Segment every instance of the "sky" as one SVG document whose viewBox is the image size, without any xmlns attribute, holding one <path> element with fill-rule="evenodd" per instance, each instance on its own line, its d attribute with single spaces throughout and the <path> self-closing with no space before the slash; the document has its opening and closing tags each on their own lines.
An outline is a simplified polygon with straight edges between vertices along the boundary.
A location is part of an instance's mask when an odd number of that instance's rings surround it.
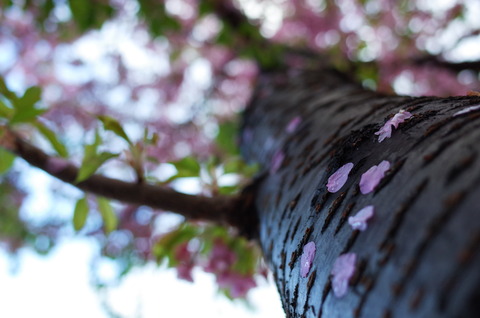
<svg viewBox="0 0 480 318">
<path fill-rule="evenodd" d="M 199 316 L 212 318 L 229 317 L 234 318 L 267 317 L 284 317 L 278 294 L 273 284 L 263 280 L 259 281 L 260 287 L 252 291 L 249 296 L 253 309 L 241 302 L 229 300 L 216 292 L 213 276 L 200 271 L 194 271 L 195 284 L 177 279 L 175 270 L 157 267 L 154 263 L 134 270 L 118 285 L 110 287 L 106 290 L 98 291 L 90 283 L 91 261 L 99 251 L 92 240 L 84 238 L 72 238 L 63 241 L 47 256 L 41 256 L 27 249 L 22 249 L 16 260 L 10 259 L 4 252 L 0 250 L 0 317 L 38 317 L 61 318 L 65 317 L 76 318 L 109 318 L 102 304 L 103 300 L 118 317 L 135 318 L 172 317 L 195 317 Z"/>
</svg>

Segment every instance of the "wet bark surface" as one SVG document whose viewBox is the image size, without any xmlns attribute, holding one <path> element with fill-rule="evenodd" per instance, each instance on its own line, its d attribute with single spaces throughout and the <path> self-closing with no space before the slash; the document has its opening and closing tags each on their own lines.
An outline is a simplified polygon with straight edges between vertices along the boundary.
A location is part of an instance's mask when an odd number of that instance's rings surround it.
<svg viewBox="0 0 480 318">
<path fill-rule="evenodd" d="M 259 237 L 265 256 L 273 271 L 287 317 L 386 317 L 480 317 L 480 110 L 453 117 L 452 115 L 466 107 L 480 104 L 479 96 L 464 96 L 447 98 L 387 96 L 368 91 L 334 71 L 322 70 L 267 77 L 263 79 L 245 115 L 242 138 L 242 150 L 247 160 L 259 162 L 265 170 L 257 182 L 255 204 L 259 217 Z M 356 269 L 346 296 L 337 299 L 331 289 L 331 270 L 336 257 L 345 252 L 357 253 Z M 392 166 L 374 192 L 364 195 L 359 190 L 360 176 L 373 165 L 377 165 L 387 159 Z M 392 132 L 392 137 L 379 143 L 375 132 L 401 108 L 414 115 Z M 326 186 L 329 176 L 348 161 L 355 164 L 345 185 L 337 193 L 329 193 Z M 375 206 L 375 215 L 364 232 L 353 230 L 346 220 L 366 205 Z M 304 244 L 312 241 L 316 243 L 316 254 L 307 278 L 300 277 L 300 258 Z M 287 132 L 286 127 L 295 116 L 300 116 L 301 122 L 294 132 Z M 271 169 L 272 161 L 277 161 L 280 153 L 285 155 L 278 170 Z"/>
</svg>

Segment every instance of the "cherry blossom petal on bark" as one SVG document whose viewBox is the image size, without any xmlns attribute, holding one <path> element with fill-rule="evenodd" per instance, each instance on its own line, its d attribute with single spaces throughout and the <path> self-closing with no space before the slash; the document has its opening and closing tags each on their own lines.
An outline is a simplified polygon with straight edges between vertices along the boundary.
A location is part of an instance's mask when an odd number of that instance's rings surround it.
<svg viewBox="0 0 480 318">
<path fill-rule="evenodd" d="M 392 130 L 392 126 L 397 129 L 399 124 L 404 122 L 407 118 L 413 117 L 411 113 L 404 110 L 401 110 L 396 114 L 383 125 L 383 126 L 374 134 L 379 136 L 378 142 L 382 142 L 384 139 L 392 137 L 391 136 Z"/>
<path fill-rule="evenodd" d="M 302 278 L 308 277 L 307 276 L 310 270 L 315 254 L 316 249 L 315 244 L 314 242 L 308 242 L 303 248 L 303 253 L 301 257 L 301 263 L 300 274 Z"/>
<path fill-rule="evenodd" d="M 278 171 L 278 170 L 281 166 L 285 157 L 284 153 L 280 150 L 278 150 L 273 156 L 271 161 L 270 168 L 270 174 L 273 174 Z"/>
<path fill-rule="evenodd" d="M 358 230 L 362 231 L 366 230 L 367 226 L 367 222 L 374 214 L 374 206 L 369 205 L 362 209 L 353 216 L 348 217 L 348 222 L 354 230 Z"/>
<path fill-rule="evenodd" d="M 385 176 L 385 172 L 390 169 L 390 163 L 384 159 L 378 166 L 376 165 L 373 166 L 362 175 L 360 181 L 360 190 L 362 194 L 367 194 L 373 191 L 377 187 L 381 180 Z"/>
<path fill-rule="evenodd" d="M 327 190 L 332 193 L 334 193 L 340 190 L 346 182 L 348 178 L 348 176 L 354 165 L 353 163 L 347 163 L 341 167 L 334 173 L 329 177 L 327 185 Z"/>
<path fill-rule="evenodd" d="M 478 110 L 480 109 L 480 105 L 474 105 L 476 106 L 471 106 L 463 109 L 457 112 L 452 115 L 454 117 L 468 113 L 473 111 Z"/>
<path fill-rule="evenodd" d="M 331 273 L 333 275 L 332 282 L 332 288 L 335 296 L 339 298 L 345 296 L 348 291 L 348 286 L 349 282 L 355 271 L 355 266 L 357 255 L 354 253 L 347 253 L 339 256 L 334 263 Z"/>
<path fill-rule="evenodd" d="M 292 119 L 287 125 L 285 129 L 287 133 L 293 133 L 302 121 L 301 117 L 299 116 L 297 116 L 293 118 Z"/>
</svg>

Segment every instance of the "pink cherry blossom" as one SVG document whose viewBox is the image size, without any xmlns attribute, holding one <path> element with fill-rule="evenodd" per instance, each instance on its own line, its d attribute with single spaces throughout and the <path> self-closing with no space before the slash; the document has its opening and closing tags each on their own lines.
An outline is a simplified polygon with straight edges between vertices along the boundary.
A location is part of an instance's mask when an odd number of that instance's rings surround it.
<svg viewBox="0 0 480 318">
<path fill-rule="evenodd" d="M 391 137 L 392 131 L 392 126 L 397 129 L 399 124 L 404 122 L 408 118 L 412 117 L 412 114 L 404 110 L 401 110 L 396 114 L 383 125 L 381 129 L 376 132 L 375 131 L 375 135 L 379 135 L 379 137 L 378 141 L 381 142 L 385 139 Z"/>
<path fill-rule="evenodd" d="M 299 116 L 295 116 L 297 117 L 292 118 L 290 122 L 287 125 L 285 129 L 287 133 L 293 133 L 297 128 L 302 121 L 301 117 Z"/>
<path fill-rule="evenodd" d="M 341 167 L 334 173 L 329 177 L 327 185 L 327 188 L 329 192 L 334 193 L 340 190 L 346 182 L 348 178 L 348 176 L 354 165 L 353 163 L 347 163 Z"/>
<path fill-rule="evenodd" d="M 224 288 L 229 290 L 231 297 L 236 298 L 245 297 L 248 291 L 252 288 L 256 287 L 256 283 L 252 276 L 242 275 L 238 273 L 232 272 L 225 272 L 217 276 L 217 282 L 220 288 Z"/>
<path fill-rule="evenodd" d="M 334 263 L 331 273 L 333 275 L 332 282 L 332 288 L 335 296 L 339 298 L 345 296 L 348 291 L 348 286 L 349 282 L 355 271 L 355 266 L 357 255 L 354 253 L 347 253 L 339 256 Z"/>
<path fill-rule="evenodd" d="M 385 172 L 390 169 L 390 163 L 384 159 L 378 166 L 376 165 L 373 166 L 363 174 L 362 174 L 360 182 L 360 190 L 362 194 L 367 194 L 373 191 L 377 187 L 381 180 L 385 176 Z"/>
<path fill-rule="evenodd" d="M 175 251 L 175 259 L 180 263 L 176 267 L 178 278 L 193 282 L 193 278 L 191 272 L 194 266 L 193 258 L 191 252 L 188 248 L 188 242 L 184 242 L 177 247 Z"/>
<path fill-rule="evenodd" d="M 251 274 L 242 274 L 235 271 L 233 267 L 237 261 L 237 255 L 220 239 L 216 239 L 213 246 L 207 262 L 203 268 L 207 272 L 213 273 L 215 276 L 219 287 L 229 290 L 230 294 L 233 298 L 244 297 L 250 289 L 256 286 L 256 282 Z"/>
<path fill-rule="evenodd" d="M 302 278 L 306 278 L 308 274 L 312 265 L 312 262 L 314 258 L 316 249 L 315 244 L 314 242 L 308 242 L 303 248 L 303 253 L 301 257 L 301 263 L 300 274 Z"/>
<path fill-rule="evenodd" d="M 221 240 L 217 239 L 214 243 L 208 262 L 204 268 L 206 272 L 217 273 L 222 273 L 228 271 L 232 265 L 237 259 L 235 254 L 228 246 L 224 244 Z"/>
<path fill-rule="evenodd" d="M 452 115 L 454 117 L 468 113 L 473 111 L 478 110 L 480 109 L 480 105 L 474 105 L 476 106 L 471 106 L 463 109 L 457 112 Z"/>
<path fill-rule="evenodd" d="M 370 205 L 371 206 L 367 206 L 355 214 L 357 215 L 351 216 L 349 217 L 348 222 L 354 230 L 358 230 L 362 231 L 366 230 L 367 226 L 367 222 L 374 214 L 374 206 Z"/>
</svg>

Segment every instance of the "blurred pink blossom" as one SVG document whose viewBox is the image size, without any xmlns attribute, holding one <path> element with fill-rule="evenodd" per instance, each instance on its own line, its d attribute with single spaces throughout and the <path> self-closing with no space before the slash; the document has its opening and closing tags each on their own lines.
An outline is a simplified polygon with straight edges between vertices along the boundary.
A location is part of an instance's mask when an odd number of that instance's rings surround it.
<svg viewBox="0 0 480 318">
<path fill-rule="evenodd" d="M 232 265 L 237 259 L 235 253 L 226 245 L 221 240 L 217 239 L 214 243 L 211 252 L 209 256 L 209 260 L 204 268 L 206 272 L 217 273 L 223 273 L 229 271 Z"/>
<path fill-rule="evenodd" d="M 193 258 L 191 253 L 188 248 L 189 241 L 182 243 L 176 247 L 175 252 L 175 259 L 180 263 L 176 267 L 177 273 L 179 278 L 192 282 L 193 282 L 193 278 L 191 272 L 194 266 Z"/>
<path fill-rule="evenodd" d="M 230 290 L 230 295 L 234 298 L 245 297 L 248 291 L 252 288 L 256 287 L 256 283 L 252 276 L 246 275 L 242 275 L 238 273 L 232 272 L 225 272 L 217 276 L 217 282 L 220 288 L 224 288 Z"/>
</svg>

